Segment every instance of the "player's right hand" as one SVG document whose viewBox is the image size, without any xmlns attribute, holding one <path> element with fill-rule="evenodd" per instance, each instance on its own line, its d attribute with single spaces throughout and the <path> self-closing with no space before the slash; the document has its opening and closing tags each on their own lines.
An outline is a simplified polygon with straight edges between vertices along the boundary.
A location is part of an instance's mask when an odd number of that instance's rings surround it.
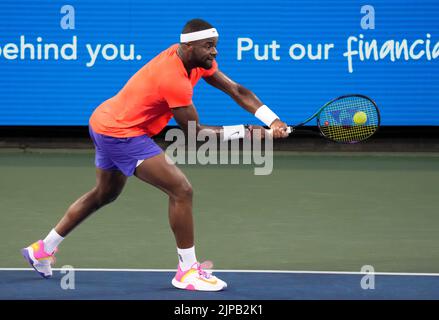
<svg viewBox="0 0 439 320">
<path fill-rule="evenodd" d="M 288 128 L 287 124 L 278 119 L 276 119 L 271 125 L 270 127 L 272 136 L 276 139 L 279 138 L 285 138 L 289 136 L 289 134 L 287 130 Z"/>
</svg>

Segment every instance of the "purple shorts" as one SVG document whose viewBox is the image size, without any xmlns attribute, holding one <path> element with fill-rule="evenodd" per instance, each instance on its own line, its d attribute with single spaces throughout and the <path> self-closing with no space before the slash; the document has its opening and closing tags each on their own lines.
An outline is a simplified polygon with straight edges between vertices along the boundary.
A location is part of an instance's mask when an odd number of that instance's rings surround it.
<svg viewBox="0 0 439 320">
<path fill-rule="evenodd" d="M 96 167 L 106 170 L 119 170 L 126 176 L 132 176 L 137 166 L 139 161 L 147 159 L 157 155 L 163 152 L 161 148 L 150 138 L 146 135 L 127 138 L 119 138 L 98 134 L 89 126 L 89 132 L 95 146 L 96 155 L 95 158 L 95 163 Z"/>
</svg>

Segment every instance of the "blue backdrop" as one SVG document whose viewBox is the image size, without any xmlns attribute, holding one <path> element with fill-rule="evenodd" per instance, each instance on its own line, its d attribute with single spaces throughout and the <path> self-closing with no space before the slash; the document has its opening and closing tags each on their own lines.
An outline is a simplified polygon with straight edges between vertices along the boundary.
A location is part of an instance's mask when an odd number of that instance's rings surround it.
<svg viewBox="0 0 439 320">
<path fill-rule="evenodd" d="M 0 8 L 0 125 L 86 125 L 93 109 L 120 89 L 134 72 L 165 48 L 178 41 L 181 28 L 188 19 L 199 17 L 211 22 L 220 32 L 218 62 L 221 70 L 230 77 L 253 91 L 288 123 L 294 124 L 306 118 L 327 101 L 337 96 L 349 93 L 361 93 L 371 96 L 381 108 L 383 125 L 439 125 L 439 78 L 437 37 L 439 33 L 439 3 L 435 0 L 342 1 L 278 0 L 265 1 L 257 0 L 240 2 L 229 0 L 211 2 L 195 0 L 183 1 L 133 0 L 121 1 L 61 1 L 47 0 L 19 1 L 1 0 Z M 218 124 L 257 123 L 254 117 L 239 108 L 228 96 L 201 81 L 195 89 L 194 100 L 203 124 Z M 376 61 L 372 58 L 361 61 L 359 55 L 352 55 L 352 69 L 350 73 L 347 57 L 343 55 L 347 50 L 350 35 L 370 43 L 376 39 L 378 51 L 390 50 L 391 42 L 381 49 L 386 41 L 407 42 L 409 56 L 405 60 L 404 55 L 392 62 L 389 54 Z M 313 54 L 317 54 L 317 44 L 333 44 L 327 59 L 313 60 L 306 57 L 295 60 L 290 56 L 289 48 L 293 44 L 312 45 Z M 250 37 L 262 56 L 264 44 L 275 42 L 280 46 L 274 57 L 270 48 L 268 60 L 256 60 L 253 49 L 243 52 L 238 60 L 238 40 Z M 366 4 L 373 6 L 376 19 L 370 19 L 371 10 L 361 14 L 361 7 Z M 100 45 L 96 62 L 91 62 L 89 50 L 93 51 Z M 364 17 L 366 26 L 375 23 L 374 29 L 364 29 L 361 22 Z M 300 46 L 295 46 L 294 55 L 301 56 Z M 352 50 L 358 50 L 358 41 L 352 41 Z M 60 10 L 65 5 L 70 5 L 65 11 Z M 38 57 L 38 45 L 43 49 Z M 119 54 L 124 45 L 124 55 Z"/>
</svg>

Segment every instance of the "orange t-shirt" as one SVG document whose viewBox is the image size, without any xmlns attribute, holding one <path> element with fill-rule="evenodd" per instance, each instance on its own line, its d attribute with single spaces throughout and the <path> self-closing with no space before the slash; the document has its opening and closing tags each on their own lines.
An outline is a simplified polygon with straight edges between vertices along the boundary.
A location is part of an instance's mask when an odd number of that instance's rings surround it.
<svg viewBox="0 0 439 320">
<path fill-rule="evenodd" d="M 105 101 L 95 110 L 90 118 L 89 123 L 93 130 L 98 133 L 110 136 L 123 138 L 144 135 L 153 136 L 159 133 L 168 123 L 173 116 L 171 108 L 186 106 L 192 103 L 193 88 L 200 78 L 211 76 L 217 71 L 218 67 L 214 60 L 211 69 L 197 68 L 192 69 L 189 77 L 181 59 L 177 55 L 178 44 L 175 44 L 159 54 L 133 75 L 122 89 L 113 97 Z"/>
</svg>

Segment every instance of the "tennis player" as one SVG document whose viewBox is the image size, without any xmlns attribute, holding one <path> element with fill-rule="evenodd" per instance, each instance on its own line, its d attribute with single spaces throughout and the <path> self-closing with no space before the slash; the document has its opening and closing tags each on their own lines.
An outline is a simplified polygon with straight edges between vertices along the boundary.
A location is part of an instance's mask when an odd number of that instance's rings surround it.
<svg viewBox="0 0 439 320">
<path fill-rule="evenodd" d="M 69 233 L 93 212 L 116 199 L 122 191 L 128 177 L 134 175 L 141 180 L 158 188 L 169 196 L 169 221 L 176 240 L 177 252 L 179 261 L 176 274 L 172 281 L 173 286 L 181 289 L 207 291 L 218 291 L 227 287 L 226 283 L 207 271 L 208 266 L 198 262 L 195 252 L 192 207 L 193 189 L 187 178 L 177 167 L 167 160 L 164 152 L 151 138 L 163 130 L 173 116 L 182 129 L 187 133 L 189 121 L 195 121 L 197 130 L 211 130 L 225 140 L 239 139 L 255 129 L 261 130 L 260 138 L 264 138 L 265 132 L 262 126 L 246 126 L 242 125 L 217 127 L 201 125 L 192 100 L 194 85 L 202 78 L 211 85 L 225 92 L 243 108 L 253 114 L 266 125 L 270 127 L 274 138 L 283 138 L 288 136 L 285 123 L 250 91 L 232 80 L 219 70 L 215 59 L 217 52 L 218 32 L 212 25 L 202 19 L 193 19 L 186 23 L 180 36 L 180 42 L 163 51 L 140 69 L 115 96 L 102 103 L 93 113 L 89 121 L 89 131 L 95 147 L 96 186 L 73 203 L 59 222 L 50 232 L 44 240 L 40 240 L 21 250 L 24 257 L 42 277 L 49 278 L 52 274 L 51 266 L 58 246 Z"/>
</svg>

